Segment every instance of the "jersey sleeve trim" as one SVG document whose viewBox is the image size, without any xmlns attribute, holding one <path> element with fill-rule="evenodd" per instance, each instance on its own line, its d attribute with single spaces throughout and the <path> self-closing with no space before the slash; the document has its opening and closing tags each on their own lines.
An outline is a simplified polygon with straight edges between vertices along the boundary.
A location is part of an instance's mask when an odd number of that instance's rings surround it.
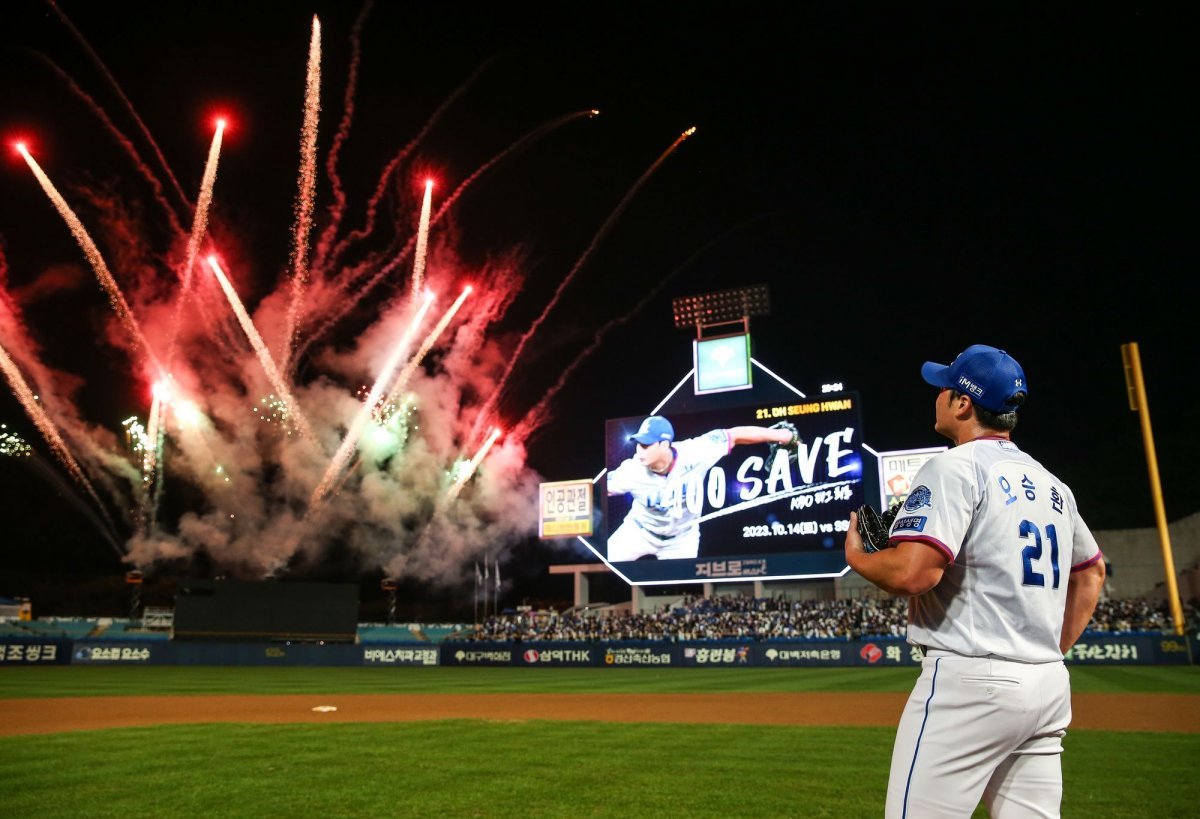
<svg viewBox="0 0 1200 819">
<path fill-rule="evenodd" d="M 1090 567 L 1103 558 L 1103 551 L 1098 551 L 1095 555 L 1083 562 L 1072 566 L 1070 571 L 1073 573 Z"/>
<path fill-rule="evenodd" d="M 897 546 L 902 542 L 908 541 L 921 543 L 939 550 L 947 559 L 948 565 L 952 565 L 955 561 L 955 556 L 948 546 L 935 538 L 927 536 L 915 536 L 902 535 L 900 536 L 894 536 L 889 539 L 889 546 Z"/>
</svg>

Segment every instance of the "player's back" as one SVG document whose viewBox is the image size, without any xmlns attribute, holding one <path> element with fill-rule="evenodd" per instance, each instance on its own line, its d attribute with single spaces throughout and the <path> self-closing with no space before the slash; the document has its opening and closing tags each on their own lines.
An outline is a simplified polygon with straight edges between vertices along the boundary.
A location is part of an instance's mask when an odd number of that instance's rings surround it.
<svg viewBox="0 0 1200 819">
<path fill-rule="evenodd" d="M 988 654 L 1026 662 L 1049 662 L 1061 659 L 1059 646 L 1070 567 L 1099 553 L 1094 540 L 1078 514 L 1073 496 L 1065 484 L 1009 440 L 990 438 L 966 443 L 932 460 L 916 479 L 936 487 L 931 493 L 944 495 L 938 503 L 931 502 L 929 534 L 955 554 L 940 583 L 931 591 L 912 599 L 910 637 L 917 643 L 975 656 Z"/>
</svg>

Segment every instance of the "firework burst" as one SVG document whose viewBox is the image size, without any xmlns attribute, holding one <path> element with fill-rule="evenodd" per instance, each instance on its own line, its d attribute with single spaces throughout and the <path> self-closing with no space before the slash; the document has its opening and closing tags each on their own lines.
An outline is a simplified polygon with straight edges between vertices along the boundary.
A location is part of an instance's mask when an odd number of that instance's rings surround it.
<svg viewBox="0 0 1200 819">
<path fill-rule="evenodd" d="M 57 190 L 27 144 L 18 150 L 84 254 L 112 307 L 106 342 L 117 348 L 152 399 L 144 412 L 119 424 L 125 441 L 82 419 L 67 390 L 53 390 L 45 407 L 33 400 L 34 390 L 75 378 L 40 361 L 36 334 L 0 287 L 0 361 L 9 384 L 63 468 L 87 494 L 106 522 L 111 511 L 123 520 L 125 560 L 141 569 L 200 555 L 225 572 L 255 577 L 319 566 L 322 552 L 333 543 L 358 555 L 363 566 L 433 582 L 456 582 L 475 559 L 535 532 L 537 475 L 524 462 L 529 423 L 497 429 L 501 394 L 519 358 L 549 311 L 632 197 L 683 136 L 635 182 L 532 326 L 515 340 L 494 330 L 523 287 L 522 271 L 497 261 L 473 270 L 462 263 L 439 228 L 450 209 L 476 179 L 556 129 L 597 114 L 591 108 L 544 122 L 458 180 L 447 171 L 447 196 L 437 203 L 432 180 L 421 177 L 419 214 L 386 205 L 423 142 L 444 111 L 479 74 L 468 79 L 384 167 L 352 230 L 354 208 L 337 173 L 337 158 L 348 147 L 365 9 L 351 33 L 353 57 L 341 120 L 320 177 L 322 23 L 313 19 L 301 116 L 300 164 L 289 257 L 278 280 L 265 286 L 246 277 L 259 266 L 239 257 L 236 226 L 224 218 L 215 183 L 226 123 L 217 123 L 194 202 L 174 202 L 185 197 L 140 117 L 135 119 L 156 160 L 147 163 L 97 103 L 89 106 L 143 178 L 149 178 L 170 237 L 164 242 L 127 206 L 83 185 Z M 0 425 L 0 455 L 26 455 L 31 447 Z M 122 255 L 111 265 L 100 252 L 110 230 L 120 230 Z M 448 306 L 428 330 L 421 323 L 434 300 Z M 87 97 L 80 85 L 59 70 L 71 93 Z M 321 190 L 333 193 L 327 211 L 317 207 Z M 116 83 L 85 43 L 103 78 Z M 131 267 L 154 275 L 129 276 Z"/>
</svg>

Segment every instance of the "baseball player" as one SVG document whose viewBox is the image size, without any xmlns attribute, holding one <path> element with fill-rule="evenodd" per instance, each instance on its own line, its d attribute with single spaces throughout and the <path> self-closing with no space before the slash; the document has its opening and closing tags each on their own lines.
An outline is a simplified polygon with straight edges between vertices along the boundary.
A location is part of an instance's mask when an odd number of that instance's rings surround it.
<svg viewBox="0 0 1200 819">
<path fill-rule="evenodd" d="M 787 447 L 797 447 L 799 438 L 795 427 L 786 421 L 772 427 L 743 426 L 712 430 L 698 437 L 676 441 L 673 426 L 664 416 L 650 416 L 643 421 L 637 433 L 630 438 L 636 445 L 636 453 L 607 474 L 608 495 L 632 494 L 632 506 L 622 523 L 608 539 L 608 560 L 615 562 L 650 557 L 658 559 L 696 558 L 699 550 L 699 522 L 704 479 L 709 469 L 739 444 L 772 443 Z"/>
<path fill-rule="evenodd" d="M 1057 817 L 1061 800 L 1061 739 L 1071 719 L 1069 677 L 1062 658 L 1090 621 L 1105 575 L 1102 553 L 1080 514 L 1070 488 L 1010 440 L 1018 409 L 1029 393 L 1021 365 L 1004 351 L 985 345 L 971 345 L 948 366 L 925 362 L 922 378 L 937 388 L 935 429 L 955 446 L 924 464 L 913 481 L 914 487 L 891 527 L 885 550 L 865 551 L 854 513 L 844 547 L 848 564 L 884 591 L 909 597 L 908 641 L 924 649 L 923 669 L 903 712 L 894 745 L 886 807 L 886 817 L 969 817 L 982 799 L 992 817 Z"/>
</svg>

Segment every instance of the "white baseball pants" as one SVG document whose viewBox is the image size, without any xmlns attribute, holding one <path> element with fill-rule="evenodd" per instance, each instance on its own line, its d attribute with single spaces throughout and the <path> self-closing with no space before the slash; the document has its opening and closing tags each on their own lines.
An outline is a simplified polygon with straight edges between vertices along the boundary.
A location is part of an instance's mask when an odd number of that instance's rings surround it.
<svg viewBox="0 0 1200 819">
<path fill-rule="evenodd" d="M 923 819 L 927 817 L 969 817 L 982 800 L 994 819 L 1059 816 L 1062 790 L 1061 762 L 1062 738 L 1071 719 L 1069 674 L 1063 662 L 1031 664 L 991 658 L 976 658 L 930 649 L 922 664 L 922 672 L 903 711 L 893 751 L 886 809 L 887 819 Z"/>
</svg>

